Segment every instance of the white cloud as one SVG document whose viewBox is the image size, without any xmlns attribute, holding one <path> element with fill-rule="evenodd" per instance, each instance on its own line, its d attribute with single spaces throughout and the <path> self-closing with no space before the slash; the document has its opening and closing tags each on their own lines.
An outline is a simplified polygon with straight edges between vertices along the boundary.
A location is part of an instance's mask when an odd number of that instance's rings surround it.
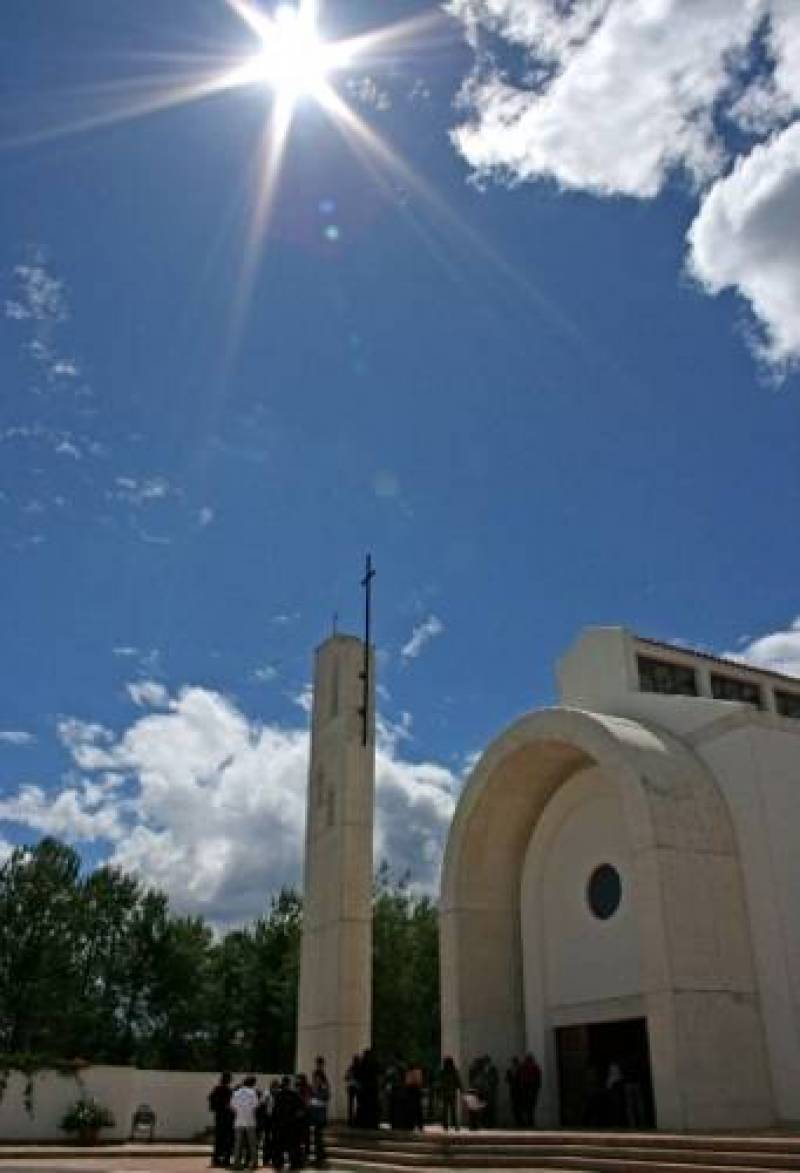
<svg viewBox="0 0 800 1173">
<path fill-rule="evenodd" d="M 278 667 L 270 662 L 253 670 L 252 674 L 252 678 L 256 681 L 263 684 L 270 683 L 277 679 L 279 675 Z"/>
<path fill-rule="evenodd" d="M 200 528 L 205 528 L 213 523 L 215 516 L 214 510 L 209 506 L 203 506 L 198 512 L 197 517 L 197 521 Z"/>
<path fill-rule="evenodd" d="M 18 746 L 27 746 L 31 744 L 35 741 L 34 735 L 25 731 L 7 730 L 5 731 L 0 731 L 0 743 Z"/>
<path fill-rule="evenodd" d="M 0 837 L 0 866 L 6 862 L 10 857 L 14 849 L 12 844 L 4 838 Z"/>
<path fill-rule="evenodd" d="M 388 91 L 377 84 L 375 80 L 367 75 L 357 78 L 347 79 L 346 86 L 349 92 L 356 102 L 382 112 L 391 109 L 392 103 L 391 97 Z"/>
<path fill-rule="evenodd" d="M 43 253 L 38 249 L 33 252 L 30 263 L 15 265 L 14 274 L 17 284 L 17 298 L 6 302 L 5 311 L 8 317 L 17 320 L 32 320 L 40 322 L 57 322 L 65 320 L 69 317 L 63 282 L 48 270 Z"/>
<path fill-rule="evenodd" d="M 43 834 L 81 840 L 119 840 L 125 833 L 119 812 L 114 804 L 106 803 L 97 809 L 92 810 L 92 801 L 83 788 L 69 786 L 54 796 L 46 793 L 40 786 L 24 785 L 17 795 L 7 799 L 0 799 L 0 819 L 24 825 Z"/>
<path fill-rule="evenodd" d="M 0 817 L 39 831 L 74 839 L 108 841 L 112 861 L 167 889 L 178 908 L 228 923 L 250 917 L 263 910 L 268 894 L 284 883 L 299 883 L 301 874 L 309 743 L 307 730 L 253 724 L 225 696 L 194 686 L 178 692 L 165 712 L 141 714 L 120 737 L 112 737 L 102 725 L 72 720 L 61 724 L 62 737 L 84 777 L 53 796 L 34 786 L 22 787 L 17 795 L 0 801 Z M 413 882 L 428 890 L 435 889 L 441 852 L 460 780 L 439 764 L 406 762 L 397 755 L 397 739 L 388 738 L 379 746 L 376 761 L 376 859 L 386 857 L 396 871 L 411 870 Z"/>
<path fill-rule="evenodd" d="M 400 650 L 401 657 L 405 660 L 414 659 L 418 657 L 424 648 L 430 641 L 444 632 L 444 624 L 436 615 L 430 614 L 423 622 L 415 626 L 410 637 Z"/>
<path fill-rule="evenodd" d="M 115 481 L 115 489 L 109 492 L 109 496 L 125 501 L 134 506 L 139 506 L 166 499 L 172 490 L 169 482 L 166 478 L 159 476 L 141 479 L 128 476 L 116 476 Z"/>
<path fill-rule="evenodd" d="M 148 707 L 161 708 L 166 706 L 170 698 L 166 688 L 158 682 L 150 680 L 129 683 L 126 687 L 131 700 L 139 707 Z"/>
<path fill-rule="evenodd" d="M 773 632 L 753 640 L 733 654 L 728 653 L 733 658 L 743 660 L 757 667 L 767 669 L 788 675 L 800 677 L 800 615 L 785 630 Z"/>
<path fill-rule="evenodd" d="M 313 706 L 313 687 L 311 683 L 306 683 L 299 692 L 291 697 L 293 703 L 299 707 L 305 713 L 310 714 Z"/>
<path fill-rule="evenodd" d="M 592 0 L 586 5 L 565 5 L 555 0 L 456 0 L 451 7 L 457 15 L 477 17 L 529 52 L 536 73 L 532 84 L 513 84 L 497 71 L 476 79 L 464 95 L 473 117 L 453 134 L 458 149 L 478 172 L 499 168 L 516 179 L 552 178 L 565 187 L 644 197 L 656 195 L 671 170 L 682 165 L 699 180 L 715 173 L 720 164 L 721 150 L 713 125 L 714 106 L 731 83 L 731 59 L 744 51 L 754 34 L 763 4 L 756 0 L 626 0 Z"/>
<path fill-rule="evenodd" d="M 43 369 L 50 384 L 57 384 L 61 381 L 77 379 L 82 374 L 76 359 L 60 354 L 55 342 L 57 329 L 70 317 L 64 282 L 51 271 L 44 249 L 35 247 L 30 249 L 27 261 L 14 267 L 15 296 L 4 301 L 3 313 L 8 320 L 28 323 L 29 331 L 24 348 L 38 366 Z"/>
<path fill-rule="evenodd" d="M 716 293 L 734 287 L 749 303 L 763 328 L 763 353 L 768 360 L 778 365 L 800 360 L 800 122 L 795 123 L 737 161 L 732 172 L 712 185 L 689 232 L 690 268 L 709 293 Z"/>
<path fill-rule="evenodd" d="M 683 170 L 705 194 L 690 237 L 690 267 L 710 294 L 731 287 L 746 299 L 764 330 L 763 356 L 780 366 L 800 357 L 800 290 L 796 209 L 799 189 L 798 128 L 785 125 L 800 111 L 800 4 L 795 0 L 623 0 L 450 0 L 449 11 L 463 21 L 476 52 L 476 68 L 464 86 L 460 101 L 467 117 L 452 133 L 453 142 L 479 178 L 492 176 L 508 182 L 552 180 L 560 186 L 607 196 L 655 197 L 675 170 Z M 765 141 L 757 145 L 725 135 L 733 123 Z M 515 76 L 499 65 L 496 47 L 507 57 L 524 58 Z"/>
<path fill-rule="evenodd" d="M 161 670 L 161 651 L 156 648 L 141 648 L 134 645 L 117 645 L 112 648 L 113 655 L 120 658 L 136 660 L 139 671 L 145 677 L 151 677 L 158 674 Z"/>
<path fill-rule="evenodd" d="M 277 626 L 288 626 L 297 622 L 300 618 L 300 612 L 281 612 L 272 616 L 270 622 Z"/>
</svg>

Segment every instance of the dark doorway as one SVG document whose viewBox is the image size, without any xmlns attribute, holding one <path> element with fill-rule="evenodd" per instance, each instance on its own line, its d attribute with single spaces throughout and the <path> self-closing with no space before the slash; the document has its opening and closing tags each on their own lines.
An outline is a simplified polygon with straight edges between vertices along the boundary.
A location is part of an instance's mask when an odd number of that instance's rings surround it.
<svg viewBox="0 0 800 1173">
<path fill-rule="evenodd" d="M 634 1129 L 656 1127 L 646 1020 L 642 1017 L 607 1022 L 583 1024 L 556 1029 L 561 1123 L 562 1127 Z"/>
</svg>

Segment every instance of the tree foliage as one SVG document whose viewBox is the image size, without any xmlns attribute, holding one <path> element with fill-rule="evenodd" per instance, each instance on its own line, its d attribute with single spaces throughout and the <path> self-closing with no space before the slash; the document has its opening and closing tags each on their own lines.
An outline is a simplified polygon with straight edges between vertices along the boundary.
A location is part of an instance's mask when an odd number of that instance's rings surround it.
<svg viewBox="0 0 800 1173">
<path fill-rule="evenodd" d="M 36 1056 L 181 1069 L 292 1070 L 294 1062 L 302 904 L 297 892 L 286 888 L 273 897 L 262 918 L 224 934 L 217 934 L 200 918 L 175 915 L 164 893 L 146 887 L 135 877 L 107 865 L 85 875 L 75 849 L 53 839 L 44 839 L 34 846 L 16 849 L 0 869 L 0 1068 L 14 1065 L 2 1058 L 22 1055 L 35 1065 Z M 438 926 L 435 905 L 413 893 L 406 880 L 395 881 L 384 865 L 379 871 L 374 892 L 374 960 L 373 993 L 374 1043 L 380 1056 L 435 1064 L 438 1054 Z"/>
</svg>

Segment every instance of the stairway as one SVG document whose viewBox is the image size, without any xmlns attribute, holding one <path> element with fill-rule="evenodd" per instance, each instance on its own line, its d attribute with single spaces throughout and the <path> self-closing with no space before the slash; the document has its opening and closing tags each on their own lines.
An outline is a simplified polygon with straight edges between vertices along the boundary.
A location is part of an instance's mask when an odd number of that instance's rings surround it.
<svg viewBox="0 0 800 1173">
<path fill-rule="evenodd" d="M 495 1131 L 447 1133 L 433 1129 L 422 1135 L 387 1131 L 367 1131 L 333 1127 L 328 1134 L 329 1156 L 334 1169 L 366 1173 L 408 1173 L 415 1170 L 462 1169 L 553 1169 L 593 1173 L 775 1173 L 779 1171 L 800 1171 L 800 1134 L 753 1134 L 703 1135 L 620 1132 Z"/>
</svg>

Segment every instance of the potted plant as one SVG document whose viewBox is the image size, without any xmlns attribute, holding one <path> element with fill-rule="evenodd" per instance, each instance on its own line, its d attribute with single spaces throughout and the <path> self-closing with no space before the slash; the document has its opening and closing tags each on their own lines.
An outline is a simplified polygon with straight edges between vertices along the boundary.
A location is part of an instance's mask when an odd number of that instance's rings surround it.
<svg viewBox="0 0 800 1173">
<path fill-rule="evenodd" d="M 80 1144 L 96 1144 L 101 1128 L 114 1126 L 115 1120 L 112 1112 L 92 1098 L 81 1098 L 72 1104 L 65 1113 L 60 1124 L 61 1129 L 67 1132 L 76 1133 Z"/>
</svg>

